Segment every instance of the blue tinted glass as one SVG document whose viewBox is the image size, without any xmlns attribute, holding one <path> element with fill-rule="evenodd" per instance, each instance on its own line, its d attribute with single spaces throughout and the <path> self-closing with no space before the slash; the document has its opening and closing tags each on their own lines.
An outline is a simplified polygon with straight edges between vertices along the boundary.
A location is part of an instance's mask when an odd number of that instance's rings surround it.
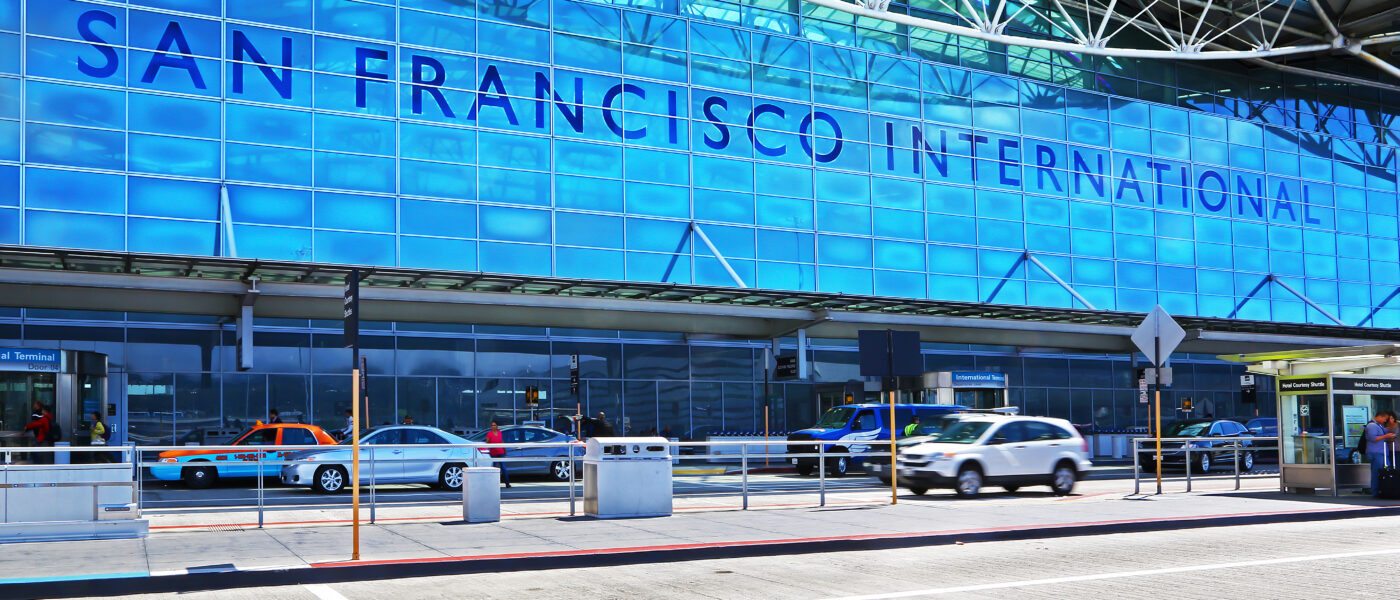
<svg viewBox="0 0 1400 600">
<path fill-rule="evenodd" d="M 627 213 L 682 218 L 689 217 L 690 209 L 689 189 L 681 187 L 629 182 L 625 187 L 625 207 Z M 606 210 L 612 210 L 607 196 L 593 199 L 587 204 Z M 556 193 L 563 194 L 566 186 L 558 185 Z M 577 185 L 569 185 L 572 190 Z M 760 211 L 762 205 L 760 200 Z"/>
<path fill-rule="evenodd" d="M 63 213 L 29 210 L 25 212 L 25 243 L 30 245 L 111 250 L 124 250 L 124 218 L 119 216 L 107 216 L 73 213 Z"/>
<path fill-rule="evenodd" d="M 395 166 L 393 158 L 385 158 L 332 153 L 317 151 L 315 155 L 315 180 L 317 185 L 353 190 L 377 192 L 394 192 L 394 172 Z"/>
<path fill-rule="evenodd" d="M 371 119 L 336 115 L 316 114 L 314 119 L 315 145 L 320 149 L 371 154 L 392 155 L 395 147 L 395 125 L 393 121 Z"/>
<path fill-rule="evenodd" d="M 218 102 L 135 93 L 131 93 L 128 99 L 132 130 L 198 137 L 218 138 L 220 129 L 219 116 L 220 107 Z"/>
<path fill-rule="evenodd" d="M 395 202 L 393 198 L 385 197 L 316 192 L 314 200 L 314 212 L 315 224 L 317 228 L 345 229 L 363 231 L 393 232 L 395 224 Z M 368 262 L 363 264 L 390 264 L 381 262 Z M 321 251 L 318 237 L 318 256 Z"/>
<path fill-rule="evenodd" d="M 80 167 L 102 168 L 120 170 L 125 166 L 125 135 L 121 133 L 47 125 L 29 124 L 26 129 L 27 159 L 33 162 Z M 74 147 L 84 148 L 84 152 L 72 152 Z"/>
<path fill-rule="evenodd" d="M 19 202 L 19 167 L 13 166 L 0 165 L 0 206 L 18 206 Z"/>
<path fill-rule="evenodd" d="M 138 177 L 131 177 L 128 182 L 128 209 L 130 214 L 195 219 L 213 220 L 218 218 L 219 196 L 219 185 L 211 183 Z"/>
<path fill-rule="evenodd" d="M 11 244 L 16 244 L 20 243 L 20 211 L 13 209 L 0 209 L 0 243 Z"/>
<path fill-rule="evenodd" d="M 395 12 L 392 7 L 383 6 L 350 0 L 318 0 L 315 6 L 315 22 L 318 30 L 355 36 L 382 39 L 393 39 L 392 25 L 395 21 Z"/>
<path fill-rule="evenodd" d="M 226 107 L 227 115 L 227 134 L 230 140 L 301 147 L 309 147 L 311 142 L 311 113 L 277 108 L 230 104 Z"/>
<path fill-rule="evenodd" d="M 476 237 L 476 206 L 472 204 L 404 199 L 400 201 L 400 232 L 405 234 L 428 235 L 454 237 Z"/>
<path fill-rule="evenodd" d="M 488 272 L 545 275 L 552 274 L 551 263 L 551 250 L 549 245 L 538 245 L 492 242 L 483 241 L 479 245 L 479 269 Z"/>
<path fill-rule="evenodd" d="M 228 14 L 230 18 L 281 25 L 290 27 L 309 28 L 312 22 L 312 0 L 284 0 L 274 3 L 258 2 L 254 0 L 235 0 L 228 3 Z"/>
<path fill-rule="evenodd" d="M 480 236 L 484 239 L 546 243 L 550 241 L 550 213 L 546 211 L 492 206 L 481 206 L 479 212 L 479 222 Z M 488 255 L 483 251 L 483 257 Z"/>
<path fill-rule="evenodd" d="M 149 173 L 214 178 L 219 177 L 219 142 L 210 140 L 200 140 L 140 134 L 133 133 L 128 136 L 131 170 Z"/>
<path fill-rule="evenodd" d="M 313 259 L 311 230 L 281 227 L 273 227 L 246 225 L 236 225 L 234 231 L 239 256 L 245 258 L 259 258 L 275 260 L 309 261 Z"/>
<path fill-rule="evenodd" d="M 466 240 L 401 236 L 399 242 L 401 251 L 400 266 L 407 267 L 469 271 L 477 270 L 476 249 L 476 241 Z"/>
<path fill-rule="evenodd" d="M 472 166 L 404 160 L 400 162 L 401 190 L 403 194 L 454 199 L 472 199 L 476 197 L 475 176 L 476 168 Z"/>
<path fill-rule="evenodd" d="M 34 81 L 29 81 L 27 85 L 26 117 L 30 120 L 94 127 L 103 127 L 119 129 L 125 127 L 125 93 L 118 91 Z"/>
<path fill-rule="evenodd" d="M 0 30 L 16 31 L 20 30 L 21 17 L 20 0 L 0 0 Z"/>
<path fill-rule="evenodd" d="M 146 252 L 191 255 L 211 255 L 216 253 L 215 243 L 217 224 L 186 221 L 159 219 L 131 218 L 128 221 L 128 238 L 130 242 L 128 250 L 135 252 Z"/>
<path fill-rule="evenodd" d="M 395 265 L 395 238 L 391 235 L 386 235 L 316 230 L 314 234 L 315 252 L 315 261 L 322 262 L 374 265 Z"/>
<path fill-rule="evenodd" d="M 457 51 L 469 52 L 475 49 L 475 21 L 446 15 L 434 14 L 412 10 L 400 10 L 399 15 L 399 39 L 405 43 L 432 46 L 442 48 L 450 48 Z M 445 7 L 435 7 L 434 10 L 441 10 Z M 460 6 L 454 10 L 464 10 Z"/>
<path fill-rule="evenodd" d="M 556 243 L 566 245 L 612 248 L 624 248 L 623 221 L 621 217 L 615 217 L 599 215 L 558 212 L 555 217 L 556 234 L 555 239 Z M 622 258 L 620 254 L 614 260 L 619 271 L 622 265 Z"/>
<path fill-rule="evenodd" d="M 474 131 L 436 126 L 402 123 L 399 132 L 399 147 L 401 155 L 406 158 L 419 158 L 427 160 L 467 163 L 474 163 L 476 154 L 476 135 Z"/>
<path fill-rule="evenodd" d="M 121 214 L 125 207 L 125 193 L 126 177 L 119 175 L 90 173 L 32 168 L 27 169 L 25 184 L 26 194 L 26 205 L 30 207 L 88 211 Z"/>
<path fill-rule="evenodd" d="M 229 143 L 225 145 L 226 160 L 226 177 L 231 180 L 272 184 L 311 185 L 312 154 L 311 150 L 300 150 Z"/>
<path fill-rule="evenodd" d="M 311 192 L 307 191 L 260 187 L 233 185 L 228 187 L 228 191 L 231 214 L 235 222 L 311 227 Z"/>
<path fill-rule="evenodd" d="M 555 274 L 561 277 L 570 277 L 615 280 L 625 279 L 625 257 L 623 252 L 596 249 L 560 247 L 556 250 L 557 270 Z"/>
</svg>

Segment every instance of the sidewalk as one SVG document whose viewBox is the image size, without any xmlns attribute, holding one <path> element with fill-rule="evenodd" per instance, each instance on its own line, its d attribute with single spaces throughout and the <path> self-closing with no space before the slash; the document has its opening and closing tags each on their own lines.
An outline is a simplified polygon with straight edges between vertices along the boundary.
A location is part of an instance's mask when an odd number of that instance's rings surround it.
<svg viewBox="0 0 1400 600">
<path fill-rule="evenodd" d="M 902 547 L 1008 539 L 1022 539 L 1397 514 L 1400 504 L 1356 496 L 1340 498 L 1287 495 L 1260 481 L 1252 489 L 1127 497 L 1119 491 L 1065 497 L 1029 492 L 965 500 L 946 495 L 902 496 L 896 506 L 878 493 L 829 494 L 827 507 L 814 507 L 816 495 L 796 494 L 767 499 L 766 505 L 738 511 L 735 497 L 678 501 L 674 517 L 604 520 L 567 516 L 567 505 L 556 501 L 508 503 L 500 523 L 464 524 L 457 508 L 442 505 L 380 507 L 377 524 L 361 526 L 361 561 L 349 561 L 352 531 L 346 510 L 300 507 L 270 511 L 266 527 L 258 530 L 254 512 L 193 510 L 151 516 L 151 534 L 147 539 L 15 544 L 3 546 L 0 563 L 4 573 L 25 575 L 0 581 L 0 597 L 60 597 L 341 581 L 471 572 L 550 569 L 696 559 Z"/>
</svg>

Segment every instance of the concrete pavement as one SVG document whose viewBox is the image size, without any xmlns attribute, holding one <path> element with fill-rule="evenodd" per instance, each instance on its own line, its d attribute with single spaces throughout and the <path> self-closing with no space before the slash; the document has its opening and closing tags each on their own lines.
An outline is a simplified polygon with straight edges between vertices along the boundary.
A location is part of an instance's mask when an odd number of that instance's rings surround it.
<svg viewBox="0 0 1400 600">
<path fill-rule="evenodd" d="M 827 506 L 819 508 L 816 494 L 801 492 L 751 499 L 750 510 L 740 510 L 736 496 L 679 497 L 674 517 L 604 521 L 567 515 L 567 505 L 555 500 L 506 504 L 501 523 L 463 524 L 458 510 L 443 505 L 382 507 L 377 525 L 361 525 L 361 561 L 349 561 L 352 530 L 345 522 L 348 510 L 313 506 L 280 508 L 269 515 L 267 528 L 256 528 L 256 514 L 244 509 L 194 509 L 149 515 L 152 533 L 148 539 L 16 544 L 0 548 L 0 572 L 17 575 L 0 581 L 0 596 L 55 597 L 381 579 L 391 577 L 548 569 L 733 557 L 925 546 L 987 540 L 1038 539 L 1095 534 L 1400 514 L 1400 504 L 1353 496 L 1337 498 L 1280 495 L 1272 478 L 1247 480 L 1244 491 L 1233 492 L 1233 479 L 1216 478 L 1199 482 L 1196 493 L 1130 496 L 1131 481 L 1081 482 L 1083 494 L 1065 497 L 1029 490 L 1014 495 L 993 493 L 970 501 L 938 493 L 923 496 L 903 495 L 897 505 L 888 505 L 888 491 L 867 489 L 828 495 Z"/>
</svg>

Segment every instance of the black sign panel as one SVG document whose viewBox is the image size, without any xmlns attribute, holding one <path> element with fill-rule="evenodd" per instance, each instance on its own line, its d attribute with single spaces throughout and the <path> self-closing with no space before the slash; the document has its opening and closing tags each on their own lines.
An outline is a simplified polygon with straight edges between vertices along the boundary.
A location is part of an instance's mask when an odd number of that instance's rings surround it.
<svg viewBox="0 0 1400 600">
<path fill-rule="evenodd" d="M 1333 382 L 1334 389 L 1338 391 L 1350 391 L 1376 393 L 1387 393 L 1400 394 L 1400 380 L 1369 378 L 1352 378 L 1334 377 Z"/>
<path fill-rule="evenodd" d="M 1326 377 L 1313 377 L 1315 378 L 1293 379 L 1283 379 L 1279 381 L 1279 387 L 1280 391 L 1285 393 L 1292 392 L 1313 391 L 1320 392 L 1326 392 L 1328 388 Z"/>
<path fill-rule="evenodd" d="M 359 310 L 359 276 L 358 269 L 352 269 L 346 280 L 344 287 L 343 313 L 344 325 L 344 348 L 351 348 L 357 346 Z"/>
<path fill-rule="evenodd" d="M 863 330 L 858 332 L 860 375 L 884 377 L 893 376 L 917 376 L 923 373 L 923 364 L 919 344 L 918 332 L 885 330 Z"/>
<path fill-rule="evenodd" d="M 781 355 L 776 357 L 776 365 L 773 377 L 777 380 L 787 380 L 799 378 L 798 356 L 794 355 Z"/>
<path fill-rule="evenodd" d="M 570 358 L 570 389 L 572 395 L 577 396 L 579 392 L 579 354 L 573 354 Z"/>
</svg>

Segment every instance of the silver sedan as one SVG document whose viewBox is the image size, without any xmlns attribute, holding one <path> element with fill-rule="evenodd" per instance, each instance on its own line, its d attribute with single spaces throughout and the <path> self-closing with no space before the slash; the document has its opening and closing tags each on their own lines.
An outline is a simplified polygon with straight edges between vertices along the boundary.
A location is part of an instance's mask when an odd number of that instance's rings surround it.
<svg viewBox="0 0 1400 600">
<path fill-rule="evenodd" d="M 463 467 L 490 466 L 490 458 L 470 441 L 439 429 L 424 426 L 402 425 L 374 429 L 360 439 L 360 477 L 363 485 L 420 483 L 451 491 L 461 490 L 463 482 Z M 281 483 L 296 486 L 308 486 L 319 492 L 328 493 L 340 492 L 350 485 L 350 469 L 354 460 L 348 439 L 332 448 L 303 451 L 288 455 L 286 460 L 298 462 L 284 466 L 281 471 Z M 369 466 L 372 455 L 374 464 Z"/>
</svg>

